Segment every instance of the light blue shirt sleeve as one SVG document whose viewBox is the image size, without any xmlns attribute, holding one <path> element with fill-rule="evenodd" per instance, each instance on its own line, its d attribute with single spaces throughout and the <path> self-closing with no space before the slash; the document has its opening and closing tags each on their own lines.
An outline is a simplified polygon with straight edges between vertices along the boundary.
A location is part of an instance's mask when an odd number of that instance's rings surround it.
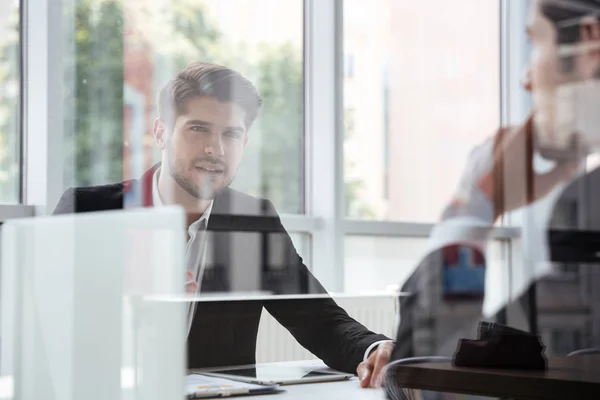
<svg viewBox="0 0 600 400">
<path fill-rule="evenodd" d="M 460 205 L 451 204 L 444 210 L 441 220 L 433 229 L 429 239 L 427 253 L 437 250 L 452 244 L 465 244 L 475 247 L 485 255 L 488 234 L 494 222 L 495 217 L 493 204 L 479 189 L 477 183 L 481 178 L 493 168 L 493 138 L 490 138 L 480 145 L 473 149 L 467 163 L 455 197 L 461 200 Z"/>
</svg>

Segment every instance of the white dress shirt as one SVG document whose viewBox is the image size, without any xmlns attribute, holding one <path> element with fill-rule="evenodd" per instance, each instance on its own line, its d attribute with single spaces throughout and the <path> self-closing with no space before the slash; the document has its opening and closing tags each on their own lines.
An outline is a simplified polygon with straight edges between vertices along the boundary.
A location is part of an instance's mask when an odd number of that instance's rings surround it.
<svg viewBox="0 0 600 400">
<path fill-rule="evenodd" d="M 214 201 L 211 201 L 208 207 L 199 219 L 191 224 L 188 228 L 189 239 L 186 246 L 185 257 L 186 267 L 193 275 L 197 284 L 197 293 L 200 289 L 205 264 L 206 232 L 209 217 L 212 210 Z M 153 174 L 152 185 L 152 195 L 153 205 L 157 207 L 164 205 L 158 189 L 158 179 L 160 172 L 160 167 Z M 190 330 L 196 306 L 196 302 L 191 302 L 187 307 L 187 330 L 186 337 Z"/>
</svg>

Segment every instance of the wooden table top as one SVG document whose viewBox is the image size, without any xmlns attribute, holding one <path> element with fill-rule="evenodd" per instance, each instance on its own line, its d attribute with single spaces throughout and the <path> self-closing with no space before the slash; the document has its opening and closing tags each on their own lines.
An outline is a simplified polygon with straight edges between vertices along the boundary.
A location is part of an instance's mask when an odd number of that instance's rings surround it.
<svg viewBox="0 0 600 400">
<path fill-rule="evenodd" d="M 503 370 L 455 367 L 449 363 L 429 363 L 410 365 L 396 366 L 396 380 L 399 387 L 430 390 L 434 391 L 498 397 L 508 397 L 514 399 L 544 400 L 585 399 L 600 399 L 600 355 L 583 355 L 579 356 L 549 358 L 548 363 L 548 371 Z"/>
</svg>

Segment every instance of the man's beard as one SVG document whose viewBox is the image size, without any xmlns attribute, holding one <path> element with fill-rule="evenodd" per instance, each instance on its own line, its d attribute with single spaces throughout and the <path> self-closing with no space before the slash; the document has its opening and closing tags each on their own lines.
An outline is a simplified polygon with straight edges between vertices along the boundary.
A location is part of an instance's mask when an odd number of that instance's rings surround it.
<svg viewBox="0 0 600 400">
<path fill-rule="evenodd" d="M 225 180 L 223 186 L 216 188 L 214 186 L 214 182 L 208 177 L 203 177 L 201 185 L 197 185 L 190 179 L 186 177 L 186 171 L 194 169 L 194 163 L 190 163 L 189 165 L 182 161 L 176 160 L 173 154 L 172 148 L 169 143 L 168 158 L 168 170 L 170 175 L 177 184 L 191 196 L 199 200 L 211 200 L 219 193 L 230 185 L 233 180 L 234 176 L 232 176 L 227 180 Z M 223 176 L 227 179 L 226 174 L 228 168 L 224 166 Z"/>
<path fill-rule="evenodd" d="M 534 118 L 536 129 L 536 144 L 542 155 L 546 155 L 550 159 L 578 159 L 590 153 L 600 150 L 600 113 L 597 108 L 600 101 L 600 81 L 595 79 L 562 84 L 556 88 L 544 90 L 539 89 L 534 91 L 534 100 L 539 110 L 534 113 Z"/>
</svg>

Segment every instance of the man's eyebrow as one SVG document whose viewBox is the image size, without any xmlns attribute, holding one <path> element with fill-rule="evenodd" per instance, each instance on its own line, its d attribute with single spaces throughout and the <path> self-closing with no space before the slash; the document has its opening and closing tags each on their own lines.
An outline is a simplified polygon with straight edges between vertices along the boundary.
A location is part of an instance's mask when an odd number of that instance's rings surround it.
<svg viewBox="0 0 600 400">
<path fill-rule="evenodd" d="M 228 130 L 235 131 L 241 131 L 241 132 L 245 131 L 245 128 L 241 126 L 231 126 L 227 127 Z"/>
<path fill-rule="evenodd" d="M 209 122 L 200 120 L 189 120 L 185 122 L 185 125 L 199 125 L 204 126 L 211 127 L 213 124 Z"/>
</svg>

